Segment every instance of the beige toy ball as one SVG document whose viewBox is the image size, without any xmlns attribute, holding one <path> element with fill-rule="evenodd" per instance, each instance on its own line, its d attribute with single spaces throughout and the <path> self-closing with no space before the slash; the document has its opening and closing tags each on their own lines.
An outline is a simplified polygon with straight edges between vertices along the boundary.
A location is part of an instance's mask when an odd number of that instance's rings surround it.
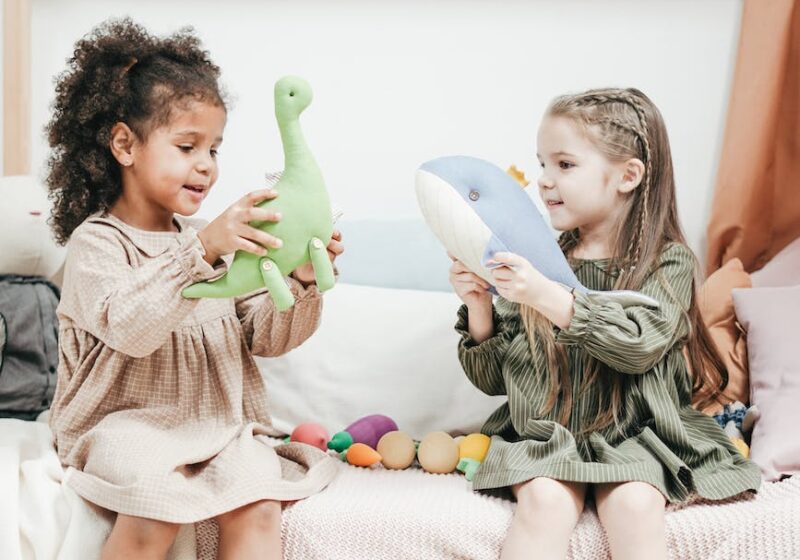
<svg viewBox="0 0 800 560">
<path fill-rule="evenodd" d="M 392 431 L 383 435 L 380 439 L 377 445 L 377 451 L 382 457 L 382 462 L 384 466 L 390 469 L 404 469 L 410 466 L 414 460 L 416 452 L 416 447 L 412 438 L 406 433 L 399 431 Z"/>
<path fill-rule="evenodd" d="M 420 443 L 417 454 L 418 461 L 424 470 L 433 473 L 443 474 L 452 472 L 455 468 L 459 461 L 459 450 L 458 446 L 452 437 L 448 434 L 444 432 L 432 432 L 425 436 Z"/>
<path fill-rule="evenodd" d="M 57 244 L 47 223 L 51 207 L 45 187 L 32 176 L 9 176 L 0 178 L 0 200 L 4 201 L 0 209 L 0 274 L 15 274 L 25 276 L 39 276 L 50 278 L 58 272 L 65 259 L 65 248 Z"/>
</svg>

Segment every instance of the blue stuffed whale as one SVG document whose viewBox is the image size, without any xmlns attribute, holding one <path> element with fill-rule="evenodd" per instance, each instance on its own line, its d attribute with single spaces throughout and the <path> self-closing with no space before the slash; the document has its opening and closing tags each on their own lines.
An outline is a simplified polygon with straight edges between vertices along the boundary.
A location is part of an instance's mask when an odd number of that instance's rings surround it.
<svg viewBox="0 0 800 560">
<path fill-rule="evenodd" d="M 538 209 L 517 181 L 499 167 L 482 159 L 466 156 L 449 156 L 427 161 L 416 172 L 416 193 L 420 209 L 427 224 L 450 253 L 461 261 L 473 272 L 491 284 L 493 280 L 489 270 L 499 265 L 491 260 L 495 253 L 507 251 L 522 256 L 547 278 L 579 292 L 598 294 L 625 307 L 635 305 L 658 307 L 658 301 L 648 296 L 631 290 L 603 291 L 589 290 L 580 283 Z"/>
</svg>

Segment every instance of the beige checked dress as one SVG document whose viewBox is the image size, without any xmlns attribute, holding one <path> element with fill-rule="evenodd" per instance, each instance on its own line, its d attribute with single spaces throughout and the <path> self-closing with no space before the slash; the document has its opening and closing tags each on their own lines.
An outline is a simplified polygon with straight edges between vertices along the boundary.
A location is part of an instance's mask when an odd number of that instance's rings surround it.
<svg viewBox="0 0 800 560">
<path fill-rule="evenodd" d="M 51 423 L 60 460 L 67 468 L 65 482 L 88 501 L 114 512 L 177 523 L 197 522 L 261 499 L 291 501 L 320 492 L 337 472 L 336 461 L 315 448 L 300 443 L 271 447 L 266 436 L 275 435 L 266 406 L 266 389 L 252 355 L 271 356 L 282 354 L 303 342 L 316 329 L 321 311 L 321 295 L 314 285 L 305 289 L 295 280 L 289 279 L 297 303 L 289 310 L 278 314 L 264 291 L 234 299 L 185 300 L 179 293 L 187 284 L 220 276 L 227 267 L 212 268 L 203 259 L 203 248 L 196 234 L 203 222 L 176 217 L 177 232 L 148 232 L 133 228 L 112 215 L 96 215 L 87 219 L 70 237 L 59 315 L 60 357 L 57 388 L 51 412 Z"/>
<path fill-rule="evenodd" d="M 572 384 L 573 411 L 567 426 L 560 425 L 561 401 L 547 415 L 540 414 L 550 389 L 543 350 L 538 344 L 531 348 L 516 305 L 499 298 L 494 311 L 495 335 L 478 345 L 468 336 L 466 307 L 461 307 L 456 328 L 462 335 L 458 354 L 465 372 L 474 385 L 487 394 L 508 396 L 508 400 L 489 417 L 481 431 L 493 437 L 489 453 L 474 477 L 474 489 L 506 492 L 509 486 L 538 477 L 585 483 L 646 482 L 657 488 L 669 502 L 683 502 L 695 494 L 711 499 L 722 499 L 749 490 L 757 491 L 761 480 L 758 468 L 738 452 L 714 420 L 691 407 L 691 383 L 682 349 L 689 328 L 683 312 L 692 300 L 694 259 L 688 247 L 670 243 L 640 291 L 658 300 L 661 307 L 622 306 L 597 294 L 576 294 L 573 319 L 565 330 L 556 329 L 556 341 L 567 346 Z M 588 433 L 585 429 L 600 412 L 600 383 L 583 388 L 584 366 L 590 355 L 611 368 L 608 374 L 624 376 L 624 405 L 619 417 L 620 432 L 613 426 Z M 609 259 L 569 260 L 581 284 L 593 290 L 609 290 L 619 272 Z"/>
</svg>

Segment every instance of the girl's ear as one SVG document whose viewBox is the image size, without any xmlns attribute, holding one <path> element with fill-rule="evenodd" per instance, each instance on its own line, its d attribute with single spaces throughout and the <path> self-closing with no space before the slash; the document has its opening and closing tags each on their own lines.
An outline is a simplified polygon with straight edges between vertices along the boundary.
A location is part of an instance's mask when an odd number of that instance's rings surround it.
<svg viewBox="0 0 800 560">
<path fill-rule="evenodd" d="M 133 156 L 132 149 L 135 138 L 135 135 L 128 125 L 122 122 L 118 122 L 111 128 L 111 133 L 110 148 L 114 157 L 121 165 L 126 167 L 133 164 Z"/>
<path fill-rule="evenodd" d="M 645 166 L 642 161 L 637 158 L 631 158 L 623 163 L 621 180 L 617 190 L 621 193 L 628 193 L 634 190 L 641 183 L 645 170 Z"/>
</svg>

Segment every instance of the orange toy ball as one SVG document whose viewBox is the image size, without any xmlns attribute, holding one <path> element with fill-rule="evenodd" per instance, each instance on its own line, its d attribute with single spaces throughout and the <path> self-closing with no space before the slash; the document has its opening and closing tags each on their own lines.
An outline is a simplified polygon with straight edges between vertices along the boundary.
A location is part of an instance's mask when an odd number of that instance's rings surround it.
<svg viewBox="0 0 800 560">
<path fill-rule="evenodd" d="M 365 444 L 359 443 L 354 443 L 347 450 L 346 458 L 348 463 L 355 466 L 365 467 L 369 467 L 381 461 L 381 456 L 374 450 Z"/>
<path fill-rule="evenodd" d="M 309 422 L 297 426 L 291 434 L 290 441 L 304 443 L 316 447 L 325 452 L 327 451 L 327 443 L 330 439 L 328 433 L 324 427 L 316 423 Z"/>
<path fill-rule="evenodd" d="M 433 432 L 425 436 L 420 443 L 417 454 L 418 461 L 424 470 L 431 473 L 443 474 L 452 472 L 456 467 L 459 461 L 459 450 L 458 446 L 454 440 L 448 433 L 441 432 Z"/>
<path fill-rule="evenodd" d="M 406 433 L 399 431 L 392 431 L 383 435 L 379 441 L 377 447 L 377 452 L 381 455 L 383 465 L 390 469 L 404 469 L 410 466 L 414 460 L 416 452 L 416 447 L 411 437 Z"/>
</svg>

